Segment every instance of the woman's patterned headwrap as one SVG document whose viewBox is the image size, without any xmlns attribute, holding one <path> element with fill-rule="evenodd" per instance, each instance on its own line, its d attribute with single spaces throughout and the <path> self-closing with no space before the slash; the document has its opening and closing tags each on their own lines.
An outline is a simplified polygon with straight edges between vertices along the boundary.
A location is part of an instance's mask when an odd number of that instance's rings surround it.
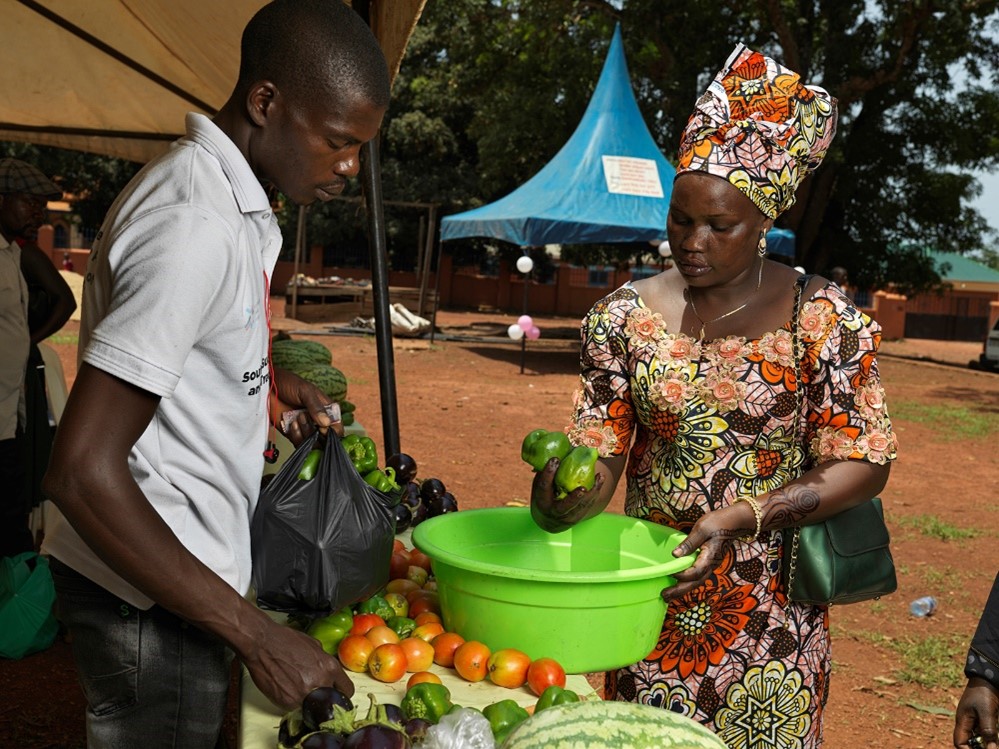
<svg viewBox="0 0 999 749">
<path fill-rule="evenodd" d="M 677 175 L 690 171 L 704 171 L 724 178 L 751 199 L 772 220 L 795 203 L 795 191 L 805 176 L 820 164 L 835 134 L 837 112 L 835 100 L 822 88 L 802 85 L 799 75 L 740 43 L 697 103 L 681 138 Z"/>
</svg>

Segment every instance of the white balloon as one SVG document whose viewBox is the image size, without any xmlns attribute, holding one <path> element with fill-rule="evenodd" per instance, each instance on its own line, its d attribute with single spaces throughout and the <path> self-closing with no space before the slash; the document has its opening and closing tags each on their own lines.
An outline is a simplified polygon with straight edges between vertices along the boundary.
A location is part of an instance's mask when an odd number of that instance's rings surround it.
<svg viewBox="0 0 999 749">
<path fill-rule="evenodd" d="M 518 258 L 516 262 L 516 267 L 519 272 L 526 274 L 530 272 L 533 268 L 534 263 L 530 257 L 525 255 Z"/>
<path fill-rule="evenodd" d="M 801 274 L 805 274 L 805 270 L 804 267 L 800 266 L 795 266 L 794 269 L 795 270 Z"/>
<path fill-rule="evenodd" d="M 508 336 L 512 339 L 516 341 L 521 339 L 525 335 L 525 331 L 517 324 L 513 324 L 508 327 Z"/>
<path fill-rule="evenodd" d="M 671 256 L 671 248 L 668 240 L 663 240 L 658 246 L 658 253 L 661 257 L 665 258 Z"/>
</svg>

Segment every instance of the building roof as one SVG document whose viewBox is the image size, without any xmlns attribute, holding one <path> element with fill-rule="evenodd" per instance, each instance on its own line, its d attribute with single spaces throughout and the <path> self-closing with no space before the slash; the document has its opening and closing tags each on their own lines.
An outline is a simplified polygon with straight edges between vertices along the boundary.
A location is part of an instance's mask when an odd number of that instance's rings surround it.
<svg viewBox="0 0 999 749">
<path fill-rule="evenodd" d="M 938 271 L 945 280 L 953 282 L 999 283 L 999 271 L 960 254 L 954 253 L 934 251 L 930 250 L 928 254 L 935 262 Z M 940 266 L 945 263 L 951 267 L 945 271 L 940 270 Z"/>
</svg>

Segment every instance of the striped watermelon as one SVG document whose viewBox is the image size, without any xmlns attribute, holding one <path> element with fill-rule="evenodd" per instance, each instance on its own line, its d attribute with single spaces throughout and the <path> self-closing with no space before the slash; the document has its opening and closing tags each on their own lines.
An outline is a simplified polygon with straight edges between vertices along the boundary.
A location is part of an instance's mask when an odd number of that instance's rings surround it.
<svg viewBox="0 0 999 749">
<path fill-rule="evenodd" d="M 315 385 L 327 395 L 332 401 L 341 402 L 346 398 L 347 390 L 347 380 L 344 374 L 338 369 L 329 365 L 319 364 L 314 364 L 293 371 L 301 377 Z"/>
<path fill-rule="evenodd" d="M 613 701 L 592 700 L 559 705 L 543 710 L 517 726 L 502 745 L 502 749 L 725 749 L 726 745 L 713 733 L 699 723 L 671 711 L 647 705 Z"/>
<path fill-rule="evenodd" d="M 314 364 L 325 365 L 330 365 L 332 361 L 332 355 L 327 347 L 316 341 L 296 339 L 284 339 L 273 341 L 271 351 L 271 356 L 275 367 L 286 369 L 296 372 L 300 369 Z"/>
</svg>

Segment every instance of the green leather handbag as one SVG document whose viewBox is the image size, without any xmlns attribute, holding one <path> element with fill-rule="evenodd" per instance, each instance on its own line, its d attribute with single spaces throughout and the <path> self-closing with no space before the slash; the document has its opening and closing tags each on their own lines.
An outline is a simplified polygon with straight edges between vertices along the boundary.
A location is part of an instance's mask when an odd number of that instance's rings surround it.
<svg viewBox="0 0 999 749">
<path fill-rule="evenodd" d="M 880 597 L 896 591 L 897 581 L 881 499 L 876 497 L 819 523 L 784 530 L 782 570 L 788 600 L 795 602 L 816 605 L 853 603 Z M 801 294 L 809 276 L 801 276 L 796 284 L 795 307 L 792 338 L 796 370 L 796 383 L 801 383 L 801 352 L 799 348 L 797 320 Z M 796 389 L 796 406 L 793 433 L 797 436 L 804 388 L 799 385 Z"/>
</svg>

